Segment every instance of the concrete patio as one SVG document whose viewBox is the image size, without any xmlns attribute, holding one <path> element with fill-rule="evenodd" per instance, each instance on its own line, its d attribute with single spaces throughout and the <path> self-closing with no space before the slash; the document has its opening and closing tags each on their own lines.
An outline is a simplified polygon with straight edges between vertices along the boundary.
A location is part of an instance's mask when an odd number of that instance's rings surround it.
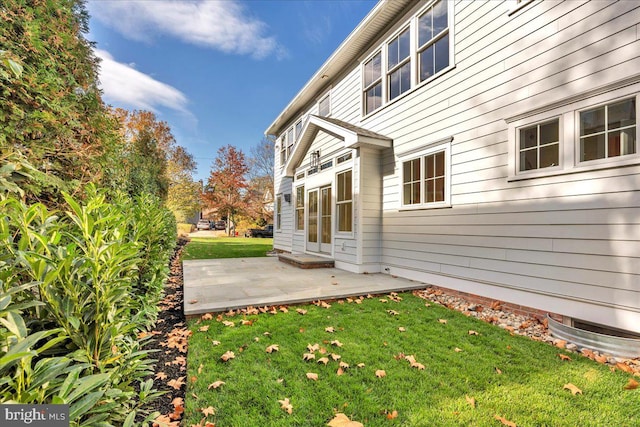
<svg viewBox="0 0 640 427">
<path fill-rule="evenodd" d="M 301 269 L 279 261 L 274 257 L 264 258 L 243 258 L 196 260 L 183 261 L 184 293 L 184 312 L 186 317 L 209 312 L 218 312 L 250 306 L 259 306 L 301 303 L 321 299 L 332 299 L 358 295 L 375 294 L 426 288 L 426 284 L 395 277 L 385 274 L 356 274 L 334 268 Z"/>
</svg>

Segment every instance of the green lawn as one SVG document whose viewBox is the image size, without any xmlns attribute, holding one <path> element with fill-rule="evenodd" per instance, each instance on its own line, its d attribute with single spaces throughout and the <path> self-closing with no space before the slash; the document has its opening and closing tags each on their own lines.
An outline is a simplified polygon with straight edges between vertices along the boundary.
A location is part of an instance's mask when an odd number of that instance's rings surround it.
<svg viewBox="0 0 640 427">
<path fill-rule="evenodd" d="M 572 353 L 518 336 L 512 336 L 505 330 L 433 304 L 426 306 L 425 301 L 410 294 L 400 294 L 402 300 L 381 302 L 379 297 L 364 299 L 361 304 L 332 302 L 329 309 L 313 305 L 290 307 L 288 313 L 240 315 L 209 320 L 193 320 L 188 324 L 193 333 L 189 341 L 186 408 L 183 426 L 199 423 L 205 417 L 198 410 L 212 406 L 216 413 L 205 418 L 219 427 L 288 426 L 325 426 L 338 411 L 367 426 L 501 426 L 500 417 L 519 426 L 633 426 L 640 420 L 640 390 L 623 390 L 631 376 Z M 279 400 L 288 399 L 292 406 L 291 415 L 282 409 Z M 568 384 L 576 385 L 583 393 L 574 395 L 563 387 Z M 232 350 L 236 357 L 223 363 L 221 355 Z M 340 360 L 350 366 L 337 376 Z M 304 353 L 314 353 L 315 360 L 303 361 Z M 280 351 L 266 352 L 267 347 L 276 343 Z M 562 361 L 558 353 L 570 355 L 571 361 Z M 318 374 L 317 382 L 307 378 L 307 373 Z M 210 385 L 217 381 L 226 382 L 217 389 Z M 415 368 L 404 356 L 415 357 Z M 317 361 L 326 356 L 330 361 L 325 365 Z M 385 370 L 386 376 L 376 377 L 377 370 Z M 331 360 L 331 353 L 342 356 L 338 361 Z M 307 347 L 315 344 L 321 348 L 312 352 Z M 308 310 L 303 316 L 296 309 Z M 234 323 L 224 325 L 221 320 Z M 330 326 L 335 332 L 326 332 Z"/>
<path fill-rule="evenodd" d="M 262 239 L 238 237 L 195 237 L 187 244 L 181 258 L 185 260 L 198 259 L 230 258 L 253 257 L 264 257 L 268 251 L 272 249 L 273 245 L 273 239 Z"/>
</svg>

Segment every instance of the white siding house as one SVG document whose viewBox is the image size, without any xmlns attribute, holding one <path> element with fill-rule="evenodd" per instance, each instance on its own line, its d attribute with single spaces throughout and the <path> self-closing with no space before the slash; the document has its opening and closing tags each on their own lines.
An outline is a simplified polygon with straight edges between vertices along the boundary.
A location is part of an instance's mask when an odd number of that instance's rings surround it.
<svg viewBox="0 0 640 427">
<path fill-rule="evenodd" d="M 385 273 L 559 314 L 567 318 L 640 333 L 640 153 L 637 117 L 640 88 L 640 2 L 511 0 L 499 1 L 394 0 L 380 1 L 293 99 L 265 132 L 276 137 L 275 193 L 276 205 L 275 249 L 288 252 L 311 253 L 333 259 L 337 267 L 360 273 Z"/>
</svg>

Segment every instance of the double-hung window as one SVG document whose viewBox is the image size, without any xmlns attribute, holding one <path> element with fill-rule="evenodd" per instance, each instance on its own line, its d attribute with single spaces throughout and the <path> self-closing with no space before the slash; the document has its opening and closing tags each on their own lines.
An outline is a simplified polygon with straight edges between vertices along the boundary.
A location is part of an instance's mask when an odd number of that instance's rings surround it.
<svg viewBox="0 0 640 427">
<path fill-rule="evenodd" d="M 368 114 L 382 106 L 382 52 L 380 51 L 364 64 L 364 106 L 365 114 Z"/>
<path fill-rule="evenodd" d="M 352 170 L 348 170 L 344 172 L 338 173 L 336 177 L 337 183 L 336 208 L 338 220 L 337 229 L 338 232 L 352 232 L 353 228 L 353 220 L 352 175 Z"/>
<path fill-rule="evenodd" d="M 387 44 L 387 66 L 388 98 L 392 100 L 411 88 L 411 60 L 410 37 L 411 32 L 409 26 Z"/>
<path fill-rule="evenodd" d="M 295 229 L 298 231 L 304 230 L 304 213 L 305 201 L 304 197 L 305 191 L 303 186 L 296 187 L 295 200 L 295 206 L 296 218 L 295 225 L 296 225 Z"/>
<path fill-rule="evenodd" d="M 418 36 L 419 82 L 425 81 L 449 66 L 449 35 L 447 1 L 441 0 L 427 9 L 422 15 L 418 17 Z"/>
<path fill-rule="evenodd" d="M 287 156 L 290 156 L 292 151 L 293 151 L 294 139 L 294 130 L 292 126 L 287 132 L 286 136 L 287 148 Z"/>
<path fill-rule="evenodd" d="M 286 137 L 283 135 L 280 141 L 280 165 L 282 168 L 285 164 L 287 159 L 287 150 Z"/>
<path fill-rule="evenodd" d="M 636 153 L 636 101 L 635 97 L 580 112 L 580 137 L 579 150 L 581 162 L 621 156 Z"/>
<path fill-rule="evenodd" d="M 434 146 L 411 158 L 402 161 L 402 199 L 401 203 L 404 208 L 420 208 L 441 207 L 449 205 L 450 168 L 449 159 L 450 143 Z"/>
</svg>

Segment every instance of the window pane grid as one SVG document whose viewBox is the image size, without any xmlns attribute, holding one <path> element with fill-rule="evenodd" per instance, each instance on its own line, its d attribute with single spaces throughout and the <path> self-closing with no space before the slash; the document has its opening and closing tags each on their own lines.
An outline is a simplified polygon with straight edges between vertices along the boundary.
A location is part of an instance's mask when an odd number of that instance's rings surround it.
<svg viewBox="0 0 640 427">
<path fill-rule="evenodd" d="M 296 230 L 304 230 L 304 207 L 305 203 L 304 196 L 304 186 L 300 186 L 296 188 L 296 201 L 295 199 L 296 207 Z"/>
<path fill-rule="evenodd" d="M 351 232 L 352 230 L 353 215 L 352 206 L 352 170 L 347 171 L 337 175 L 337 184 L 336 207 L 338 218 L 338 232 Z"/>
<path fill-rule="evenodd" d="M 553 167 L 559 165 L 559 119 L 554 120 L 520 129 L 519 152 L 519 171 L 525 171 Z"/>
<path fill-rule="evenodd" d="M 425 157 L 424 156 L 425 171 L 425 202 L 430 203 L 441 202 L 445 200 L 444 187 L 445 178 L 444 173 L 444 152 L 439 152 Z"/>
<path fill-rule="evenodd" d="M 636 104 L 635 97 L 580 113 L 580 161 L 587 161 L 620 156 L 636 153 Z"/>
</svg>

